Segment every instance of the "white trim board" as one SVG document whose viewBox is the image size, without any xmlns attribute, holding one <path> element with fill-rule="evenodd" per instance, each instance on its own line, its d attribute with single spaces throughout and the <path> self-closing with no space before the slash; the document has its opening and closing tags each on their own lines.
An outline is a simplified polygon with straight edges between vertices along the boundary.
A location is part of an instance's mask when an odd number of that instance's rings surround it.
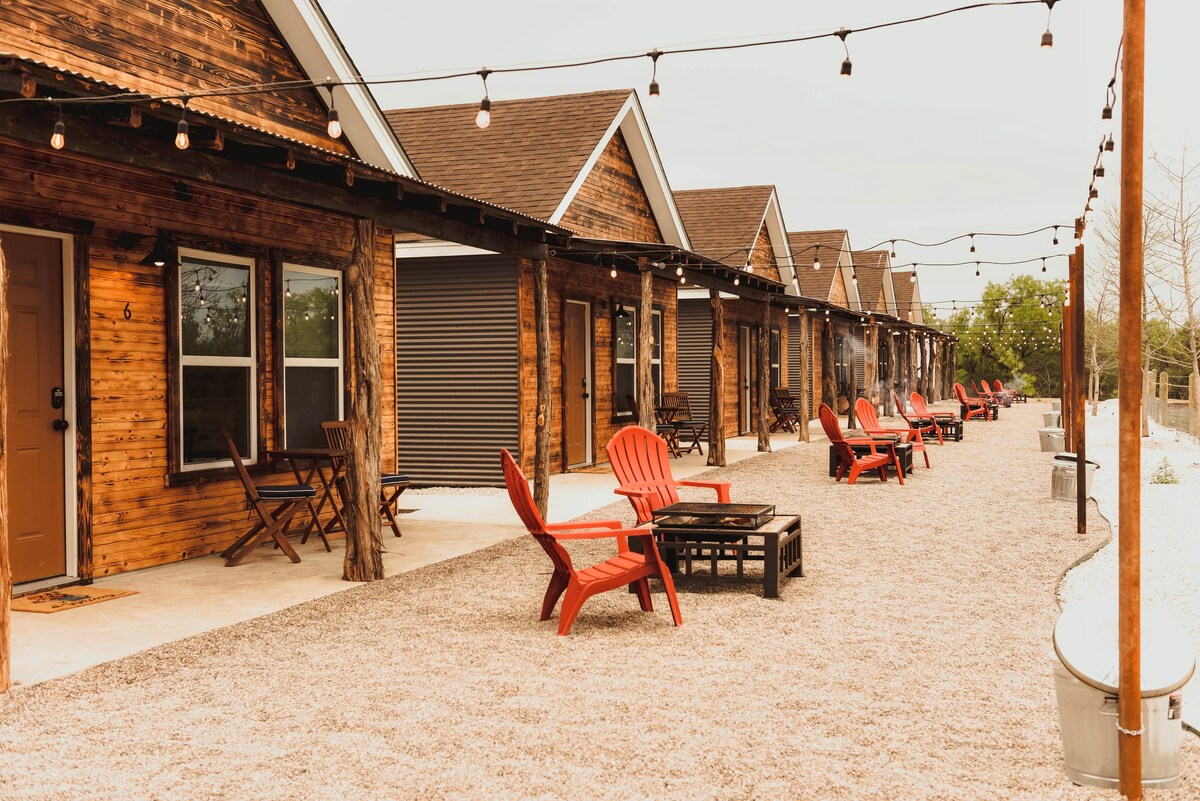
<svg viewBox="0 0 1200 801">
<path fill-rule="evenodd" d="M 328 77 L 335 81 L 352 81 L 361 78 L 325 15 L 314 0 L 262 0 L 262 4 L 296 57 L 309 79 L 319 82 Z M 405 153 L 370 92 L 363 86 L 340 86 L 335 89 L 335 100 L 344 136 L 358 157 L 368 164 L 412 178 L 419 178 L 417 171 Z M 330 100 L 322 88 L 318 93 L 327 104 Z"/>
<path fill-rule="evenodd" d="M 559 204 L 548 220 L 551 224 L 559 224 L 595 165 L 617 131 L 621 131 L 665 242 L 689 250 L 691 246 L 655 145 L 636 92 L 631 90 L 628 98 L 609 126 Z"/>
<path fill-rule="evenodd" d="M 498 255 L 497 252 L 442 240 L 424 240 L 412 242 L 395 242 L 394 253 L 396 259 L 481 255 Z"/>
</svg>

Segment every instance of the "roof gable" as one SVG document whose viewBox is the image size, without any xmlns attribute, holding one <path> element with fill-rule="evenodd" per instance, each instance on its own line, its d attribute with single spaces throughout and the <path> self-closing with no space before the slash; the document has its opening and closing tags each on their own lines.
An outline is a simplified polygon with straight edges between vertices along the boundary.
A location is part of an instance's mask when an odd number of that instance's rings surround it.
<svg viewBox="0 0 1200 801">
<path fill-rule="evenodd" d="M 796 266 L 796 274 L 801 296 L 837 303 L 852 309 L 857 309 L 857 295 L 843 288 L 845 298 L 835 302 L 831 297 L 835 275 L 839 277 L 844 288 L 853 288 L 850 281 L 851 259 L 848 232 L 844 229 L 827 229 L 811 231 L 789 232 L 787 236 L 792 257 Z M 813 269 L 814 261 L 820 262 L 822 269 Z"/>
<path fill-rule="evenodd" d="M 905 272 L 892 276 L 896 302 L 898 318 L 920 324 L 924 323 L 919 290 L 919 284 L 915 280 L 915 271 Z"/>
<path fill-rule="evenodd" d="M 746 265 L 761 229 L 773 188 L 769 186 L 746 186 L 678 191 L 675 195 L 676 201 L 692 242 L 694 251 L 736 267 Z"/>
<path fill-rule="evenodd" d="M 386 118 L 424 179 L 557 224 L 563 219 L 619 131 L 664 241 L 690 249 L 690 245 L 637 97 L 633 89 L 560 96 L 492 101 L 490 127 L 480 130 L 474 123 L 477 105 L 465 104 L 386 111 Z"/>
<path fill-rule="evenodd" d="M 176 95 L 226 87 L 350 77 L 349 69 L 315 69 L 315 54 L 325 46 L 335 51 L 325 60 L 331 68 L 340 59 L 349 64 L 326 21 L 326 36 L 317 42 L 312 26 L 325 19 L 312 0 L 232 0 L 222 3 L 182 4 L 153 0 L 133 4 L 111 0 L 94 0 L 82 5 L 72 0 L 43 0 L 38 3 L 0 4 L 0 51 L 130 90 L 151 95 Z M 397 163 L 379 158 L 380 144 L 360 131 L 358 107 L 347 90 L 338 88 L 346 139 L 333 139 L 326 133 L 327 107 L 321 91 L 303 86 L 285 91 L 268 91 L 231 97 L 203 96 L 190 98 L 190 109 L 343 155 L 355 154 L 378 166 L 396 169 Z M 393 136 L 381 125 L 377 131 L 399 153 Z M 307 34 L 296 21 L 309 19 Z"/>
<path fill-rule="evenodd" d="M 896 315 L 896 302 L 894 289 L 891 277 L 890 256 L 887 250 L 874 250 L 870 251 L 853 251 L 852 258 L 857 275 L 860 298 L 865 301 L 860 309 Z"/>
<path fill-rule="evenodd" d="M 626 241 L 662 243 L 664 239 L 656 221 L 653 209 L 637 170 L 622 132 L 618 129 L 611 138 L 600 159 L 593 165 L 581 187 L 575 192 L 572 201 L 558 221 L 576 232 L 593 237 Z"/>
</svg>

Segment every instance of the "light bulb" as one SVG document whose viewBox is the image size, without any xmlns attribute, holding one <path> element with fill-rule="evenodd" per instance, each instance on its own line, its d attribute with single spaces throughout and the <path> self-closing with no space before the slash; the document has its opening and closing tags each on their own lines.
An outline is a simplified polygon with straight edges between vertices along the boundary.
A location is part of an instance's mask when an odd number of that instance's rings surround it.
<svg viewBox="0 0 1200 801">
<path fill-rule="evenodd" d="M 892 259 L 896 259 L 895 244 L 895 240 L 891 240 L 891 251 L 890 255 Z"/>
<path fill-rule="evenodd" d="M 618 271 L 617 272 L 616 268 L 612 268 L 610 271 L 610 278 L 616 279 L 617 275 Z"/>
<path fill-rule="evenodd" d="M 52 148 L 60 151 L 65 145 L 65 125 L 61 119 L 55 123 L 50 141 Z"/>
<path fill-rule="evenodd" d="M 1044 49 L 1049 49 L 1053 47 L 1053 33 L 1048 29 L 1042 34 L 1041 41 L 1041 47 Z"/>
<path fill-rule="evenodd" d="M 739 286 L 740 284 L 740 277 L 735 277 L 733 281 L 734 286 Z"/>
<path fill-rule="evenodd" d="M 339 118 L 339 113 L 335 108 L 331 108 L 328 113 L 328 117 L 327 132 L 330 137 L 336 139 L 342 136 L 342 127 Z"/>
<path fill-rule="evenodd" d="M 681 276 L 680 279 L 680 283 L 682 284 L 686 284 L 687 278 L 686 280 L 686 276 Z"/>
<path fill-rule="evenodd" d="M 754 273 L 754 269 L 753 265 L 747 264 L 746 264 L 744 270 L 752 275 Z"/>
<path fill-rule="evenodd" d="M 676 275 L 678 276 L 682 276 L 684 272 L 683 268 L 684 267 L 680 266 L 676 268 Z"/>
<path fill-rule="evenodd" d="M 1054 235 L 1052 244 L 1055 246 L 1059 245 L 1058 234 L 1058 226 L 1054 226 Z"/>
<path fill-rule="evenodd" d="M 910 273 L 910 283 L 914 283 L 915 284 L 917 279 L 915 269 Z"/>
<path fill-rule="evenodd" d="M 649 85 L 648 93 L 649 97 L 656 98 L 660 96 L 660 88 L 658 83 L 656 80 L 652 80 Z"/>
<path fill-rule="evenodd" d="M 1046 260 L 1044 257 L 1042 260 L 1042 268 L 1041 270 L 1043 273 L 1047 272 Z"/>
<path fill-rule="evenodd" d="M 813 264 L 813 270 L 821 270 L 821 264 L 818 258 L 814 257 Z"/>
<path fill-rule="evenodd" d="M 180 150 L 184 150 L 188 149 L 190 142 L 188 131 L 188 123 L 182 119 L 177 123 L 177 133 L 174 142 L 175 146 Z"/>
<path fill-rule="evenodd" d="M 490 113 L 491 103 L 489 98 L 486 96 L 480 101 L 480 108 L 475 121 L 477 126 L 481 129 L 487 129 L 490 124 Z"/>
</svg>

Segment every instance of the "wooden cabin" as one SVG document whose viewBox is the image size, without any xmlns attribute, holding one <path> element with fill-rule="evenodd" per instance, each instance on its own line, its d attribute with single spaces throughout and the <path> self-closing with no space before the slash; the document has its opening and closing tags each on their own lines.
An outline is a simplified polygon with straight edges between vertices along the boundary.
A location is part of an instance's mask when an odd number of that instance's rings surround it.
<svg viewBox="0 0 1200 801">
<path fill-rule="evenodd" d="M 798 296 L 795 269 L 777 194 L 774 186 L 746 186 L 678 191 L 675 197 L 696 251 L 753 276 L 767 276 L 786 287 L 786 295 Z M 725 371 L 722 430 L 727 437 L 758 432 L 760 337 L 766 339 L 766 386 L 786 386 L 789 373 L 789 335 L 786 297 L 766 307 L 761 299 L 739 295 L 740 284 L 724 294 L 722 335 Z M 679 288 L 680 321 L 680 389 L 688 392 L 694 417 L 709 419 L 713 331 L 709 292 Z"/>
<path fill-rule="evenodd" d="M 856 282 L 861 309 L 865 313 L 869 324 L 876 326 L 898 318 L 894 286 L 892 280 L 890 254 L 887 250 L 852 251 L 853 278 L 851 283 Z M 855 369 L 860 395 L 867 398 L 886 414 L 891 414 L 894 404 L 891 397 L 892 378 L 891 371 L 892 342 L 887 330 L 880 336 L 866 336 L 864 327 L 864 337 L 855 345 Z"/>
<path fill-rule="evenodd" d="M 3 382 L 10 410 L 8 481 L 13 577 L 24 588 L 81 580 L 218 552 L 249 527 L 245 499 L 219 432 L 228 428 L 251 472 L 267 481 L 275 471 L 265 452 L 275 447 L 321 444 L 320 420 L 352 416 L 356 393 L 383 398 L 381 417 L 357 409 L 368 437 L 379 439 L 384 470 L 397 467 L 395 387 L 396 295 L 393 234 L 427 234 L 496 250 L 562 246 L 568 239 L 561 228 L 421 182 L 368 92 L 358 86 L 313 87 L 308 80 L 352 80 L 357 73 L 313 0 L 230 0 L 222 4 L 16 1 L 0 5 L 0 91 L 8 122 L 0 133 L 0 243 L 10 274 L 11 355 Z M 208 89 L 295 80 L 291 88 L 222 96 Z M 327 131 L 332 92 L 344 134 L 335 138 Z"/>
<path fill-rule="evenodd" d="M 576 245 L 550 254 L 547 261 L 549 302 L 551 471 L 562 472 L 608 461 L 603 448 L 617 429 L 634 421 L 626 397 L 636 394 L 641 287 L 637 262 L 663 264 L 691 246 L 635 91 L 625 90 L 492 102 L 490 127 L 478 128 L 475 104 L 389 110 L 386 116 L 424 178 L 577 232 Z M 407 237 L 396 243 L 397 279 L 407 290 L 398 301 L 398 444 L 401 463 L 414 481 L 427 484 L 486 485 L 502 482 L 496 455 L 499 448 L 519 449 L 523 469 L 531 470 L 538 413 L 537 398 L 534 262 L 424 237 Z M 671 262 L 671 268 L 652 268 L 652 375 L 654 395 L 677 388 L 677 272 L 686 269 Z M 579 250 L 579 239 L 591 239 L 591 247 Z"/>
<path fill-rule="evenodd" d="M 920 293 L 918 277 L 914 268 L 910 270 L 893 271 L 893 285 L 896 299 L 897 315 L 900 319 L 918 325 L 924 325 L 924 312 Z"/>
</svg>

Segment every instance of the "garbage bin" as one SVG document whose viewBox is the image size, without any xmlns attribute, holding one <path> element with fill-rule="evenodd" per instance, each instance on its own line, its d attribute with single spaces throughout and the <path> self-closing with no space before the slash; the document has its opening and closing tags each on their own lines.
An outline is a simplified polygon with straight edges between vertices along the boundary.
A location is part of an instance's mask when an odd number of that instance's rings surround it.
<svg viewBox="0 0 1200 801">
<path fill-rule="evenodd" d="M 1052 498 L 1063 499 L 1073 501 L 1077 500 L 1076 479 L 1077 467 L 1075 454 L 1071 452 L 1058 452 L 1052 462 L 1052 473 L 1051 494 Z M 1100 466 L 1091 460 L 1086 460 L 1086 496 L 1091 498 L 1094 473 Z"/>
<path fill-rule="evenodd" d="M 1052 410 L 1057 412 L 1061 412 L 1061 400 L 1052 400 Z"/>
<path fill-rule="evenodd" d="M 1040 444 L 1042 452 L 1057 452 L 1061 451 L 1065 445 L 1065 429 L 1054 427 L 1039 429 Z"/>
<path fill-rule="evenodd" d="M 1073 783 L 1116 789 L 1119 777 L 1118 736 L 1117 726 L 1118 664 L 1117 613 L 1112 603 L 1104 605 L 1081 603 L 1070 605 L 1055 625 L 1053 666 L 1066 773 Z M 1195 649 L 1179 623 L 1164 612 L 1149 611 L 1142 620 L 1141 666 L 1143 786 L 1168 789 L 1180 784 L 1179 754 L 1182 735 L 1182 689 L 1195 671 Z"/>
<path fill-rule="evenodd" d="M 1061 413 L 1056 411 L 1051 412 L 1043 413 L 1043 421 L 1045 426 L 1050 427 L 1060 427 Z"/>
</svg>

